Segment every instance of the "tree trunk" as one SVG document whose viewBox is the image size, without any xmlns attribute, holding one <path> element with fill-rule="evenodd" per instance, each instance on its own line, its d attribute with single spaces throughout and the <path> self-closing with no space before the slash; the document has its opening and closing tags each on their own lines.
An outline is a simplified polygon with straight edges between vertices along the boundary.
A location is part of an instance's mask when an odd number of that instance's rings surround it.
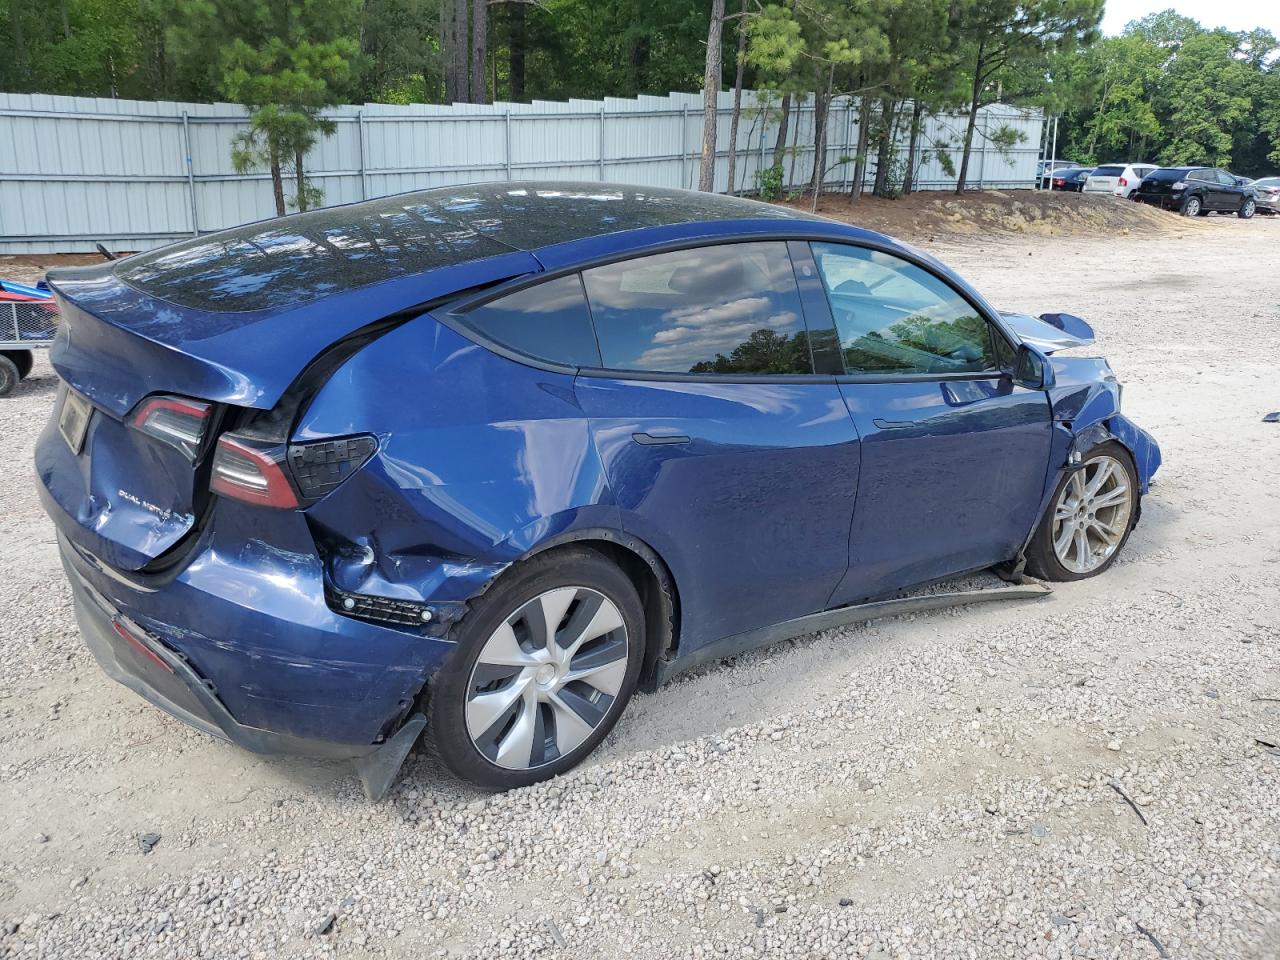
<svg viewBox="0 0 1280 960">
<path fill-rule="evenodd" d="M 69 19 L 68 0 L 60 0 L 61 19 L 64 37 L 66 39 L 71 39 L 71 29 Z M 11 4 L 19 0 L 10 0 Z"/>
<path fill-rule="evenodd" d="M 985 39 L 979 42 L 971 100 L 964 141 L 961 164 L 955 194 L 963 195 L 967 177 L 973 137 L 975 131 L 978 112 L 980 108 L 980 99 L 982 84 L 982 71 L 985 64 L 984 51 Z"/>
<path fill-rule="evenodd" d="M 303 154 L 300 150 L 295 152 L 296 201 L 296 204 L 299 212 L 307 211 L 306 185 L 303 160 Z"/>
<path fill-rule="evenodd" d="M 850 191 L 850 201 L 856 200 L 862 193 L 866 167 L 866 158 L 871 109 L 871 99 L 869 95 L 863 95 L 860 102 L 858 126 L 858 134 L 856 144 L 854 173 Z"/>
<path fill-rule="evenodd" d="M 811 210 L 816 210 L 818 200 L 825 179 L 827 146 L 827 121 L 832 93 L 832 87 L 834 76 L 834 64 L 829 69 L 827 81 L 824 89 L 820 87 L 815 95 L 814 134 L 814 161 L 810 185 L 811 195 Z"/>
<path fill-rule="evenodd" d="M 527 39 L 525 4 L 520 1 L 509 5 L 510 26 L 509 33 L 508 66 L 510 89 L 510 99 L 521 103 L 525 97 L 525 62 Z"/>
<path fill-rule="evenodd" d="M 903 196 L 908 195 L 913 191 L 916 172 L 916 160 L 923 113 L 923 103 L 917 99 L 913 104 L 910 130 L 908 155 L 905 167 L 902 191 Z"/>
<path fill-rule="evenodd" d="M 887 191 L 889 170 L 892 160 L 893 128 L 897 103 L 890 97 L 881 97 L 881 105 L 880 128 L 877 147 L 877 168 L 872 192 L 877 196 L 886 197 Z"/>
<path fill-rule="evenodd" d="M 783 96 L 780 109 L 781 113 L 778 132 L 774 147 L 772 165 L 780 166 L 784 161 L 790 116 L 792 97 L 791 92 L 786 92 Z"/>
<path fill-rule="evenodd" d="M 798 96 L 795 101 L 795 117 L 792 126 L 790 155 L 787 178 L 784 186 L 793 187 L 795 183 L 795 169 L 799 152 L 798 145 L 803 116 L 804 96 Z"/>
<path fill-rule="evenodd" d="M 455 44 L 454 31 L 454 20 L 452 8 L 452 0 L 439 0 L 440 30 L 440 67 L 444 90 L 443 99 L 446 104 L 456 102 L 457 98 L 453 61 Z"/>
<path fill-rule="evenodd" d="M 460 102 L 470 102 L 471 97 L 470 93 L 468 71 L 468 0 L 454 0 L 453 46 L 451 67 L 454 75 L 454 98 Z"/>
<path fill-rule="evenodd" d="M 281 165 L 278 156 L 272 155 L 270 165 L 276 216 L 284 216 L 286 212 Z"/>
<path fill-rule="evenodd" d="M 471 60 L 470 103 L 487 103 L 489 99 L 487 95 L 486 62 L 487 28 L 487 0 L 473 0 L 471 31 Z"/>
<path fill-rule="evenodd" d="M 710 193 L 714 188 L 718 115 L 717 111 L 722 69 L 721 56 L 721 39 L 725 4 L 725 0 L 713 0 L 708 35 L 704 74 L 703 97 L 703 122 L 702 149 L 698 190 Z"/>
<path fill-rule="evenodd" d="M 9 5 L 11 32 L 14 43 L 14 61 L 18 78 L 25 81 L 28 70 L 28 61 L 20 7 L 20 3 L 15 0 L 10 0 Z"/>
<path fill-rule="evenodd" d="M 731 116 L 727 178 L 727 192 L 735 193 L 735 177 L 737 156 L 738 136 L 745 62 L 746 30 L 746 10 L 747 0 L 742 0 L 741 15 L 739 19 L 736 58 L 736 69 L 733 105 Z"/>
</svg>

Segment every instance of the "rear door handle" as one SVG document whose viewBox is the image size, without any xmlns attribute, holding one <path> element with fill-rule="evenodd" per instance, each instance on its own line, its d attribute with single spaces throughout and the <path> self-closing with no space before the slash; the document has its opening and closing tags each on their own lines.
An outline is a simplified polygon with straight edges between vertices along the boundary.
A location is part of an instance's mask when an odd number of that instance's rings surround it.
<svg viewBox="0 0 1280 960">
<path fill-rule="evenodd" d="M 636 432 L 632 434 L 632 439 L 636 442 L 643 445 L 676 444 L 686 444 L 691 442 L 690 437 L 686 435 L 656 435 L 645 432 Z"/>
<path fill-rule="evenodd" d="M 878 429 L 885 430 L 905 429 L 917 426 L 917 422 L 913 421 L 891 421 L 878 418 L 874 418 L 873 423 Z"/>
</svg>

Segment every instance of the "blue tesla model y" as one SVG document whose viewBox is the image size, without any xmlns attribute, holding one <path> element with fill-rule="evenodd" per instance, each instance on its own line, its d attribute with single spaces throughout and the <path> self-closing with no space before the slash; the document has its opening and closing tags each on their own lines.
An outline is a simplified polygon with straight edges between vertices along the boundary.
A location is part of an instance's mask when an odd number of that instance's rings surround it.
<svg viewBox="0 0 1280 960">
<path fill-rule="evenodd" d="M 51 272 L 62 320 L 51 358 L 62 384 L 35 454 L 41 497 L 55 525 L 81 631 L 106 672 L 176 717 L 252 750 L 352 758 L 369 794 L 380 797 L 420 734 L 454 775 L 486 788 L 518 787 L 566 771 L 600 744 L 638 686 L 775 639 L 892 612 L 972 599 L 967 593 L 903 597 L 906 589 L 991 567 L 1016 584 L 982 593 L 1044 591 L 1023 577 L 1070 581 L 1103 572 L 1124 546 L 1161 455 L 1151 437 L 1120 413 L 1120 388 L 1105 360 L 1053 352 L 1093 341 L 1088 324 L 1068 314 L 1004 315 L 935 259 L 883 236 L 775 206 L 704 194 L 642 187 L 547 182 L 487 184 L 429 190 L 257 223 L 98 266 Z"/>
</svg>

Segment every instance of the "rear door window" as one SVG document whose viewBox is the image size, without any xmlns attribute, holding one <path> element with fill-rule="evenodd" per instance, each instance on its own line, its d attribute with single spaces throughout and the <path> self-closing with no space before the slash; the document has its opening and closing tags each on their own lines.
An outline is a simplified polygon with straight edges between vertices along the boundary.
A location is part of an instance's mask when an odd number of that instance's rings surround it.
<svg viewBox="0 0 1280 960">
<path fill-rule="evenodd" d="M 462 322 L 497 344 L 537 359 L 573 366 L 597 367 L 601 361 L 580 277 L 574 274 L 541 283 L 486 303 L 462 315 Z"/>
<path fill-rule="evenodd" d="M 950 286 L 931 273 L 892 254 L 851 245 L 815 243 L 811 247 L 832 307 L 847 374 L 938 374 L 978 373 L 999 370 L 996 334 L 975 306 Z"/>
<path fill-rule="evenodd" d="M 736 243 L 671 252 L 614 263 L 583 271 L 584 281 L 605 369 L 686 374 L 780 375 L 812 373 L 810 353 L 796 281 L 784 241 Z"/>
</svg>

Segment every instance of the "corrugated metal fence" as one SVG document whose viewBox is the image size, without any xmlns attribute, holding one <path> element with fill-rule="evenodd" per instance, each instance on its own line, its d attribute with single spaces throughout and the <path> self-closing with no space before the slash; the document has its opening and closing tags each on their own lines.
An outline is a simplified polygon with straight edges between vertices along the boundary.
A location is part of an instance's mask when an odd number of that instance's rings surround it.
<svg viewBox="0 0 1280 960">
<path fill-rule="evenodd" d="M 136 250 L 270 216 L 274 213 L 269 173 L 236 174 L 231 161 L 232 138 L 247 128 L 245 110 L 237 105 L 130 101 L 0 93 L 0 253 L 91 251 L 96 240 L 118 250 Z M 434 186 L 489 180 L 534 179 L 596 180 L 670 187 L 696 186 L 701 142 L 702 107 L 700 94 L 674 93 L 664 97 L 475 105 L 341 106 L 325 112 L 337 124 L 335 134 L 321 140 L 307 157 L 307 173 L 322 190 L 328 205 Z M 996 104 L 982 111 L 967 183 L 971 187 L 1026 187 L 1033 183 L 1042 123 L 1041 113 Z M 758 170 L 771 164 L 779 110 L 746 91 L 736 146 L 735 190 L 754 192 Z M 857 103 L 842 97 L 833 104 L 827 127 L 824 183 L 828 189 L 849 189 L 857 136 Z M 920 189 L 955 187 L 932 145 L 947 142 L 957 168 L 965 117 L 947 114 L 928 117 L 921 143 L 926 155 L 917 176 Z M 788 186 L 807 185 L 814 167 L 812 102 L 804 104 L 787 142 L 798 147 L 783 165 Z M 726 192 L 732 95 L 720 94 L 716 190 Z M 997 151 L 981 133 L 1013 125 L 1024 137 L 1011 151 Z"/>
</svg>

